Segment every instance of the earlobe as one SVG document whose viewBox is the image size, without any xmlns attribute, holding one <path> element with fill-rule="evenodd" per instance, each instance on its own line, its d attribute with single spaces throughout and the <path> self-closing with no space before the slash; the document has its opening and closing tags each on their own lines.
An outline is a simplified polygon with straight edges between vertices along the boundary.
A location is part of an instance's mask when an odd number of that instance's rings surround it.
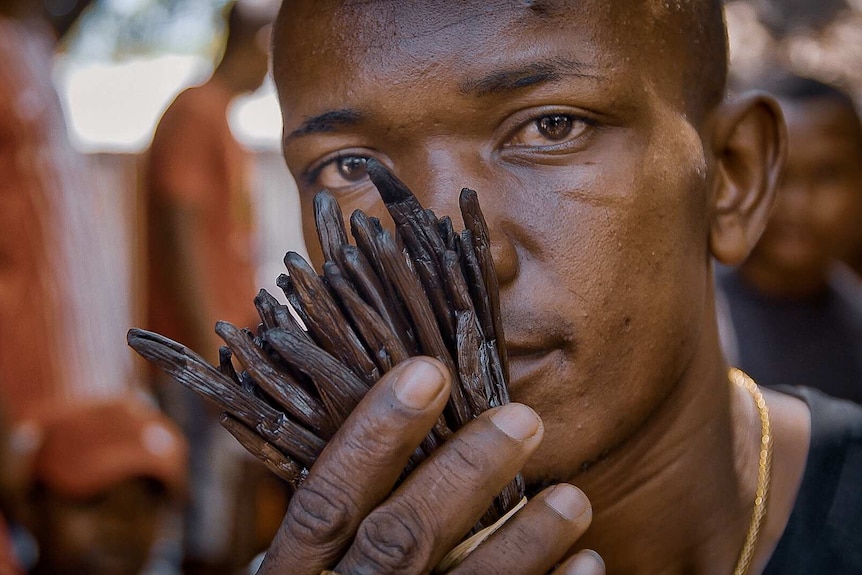
<svg viewBox="0 0 862 575">
<path fill-rule="evenodd" d="M 712 210 L 710 234 L 710 249 L 716 259 L 726 265 L 737 265 L 744 260 L 759 238 L 767 222 L 786 155 L 786 132 L 783 115 L 777 102 L 771 97 L 762 93 L 750 93 L 724 103 L 714 113 L 711 124 L 712 134 L 711 142 L 715 165 L 711 194 Z"/>
</svg>

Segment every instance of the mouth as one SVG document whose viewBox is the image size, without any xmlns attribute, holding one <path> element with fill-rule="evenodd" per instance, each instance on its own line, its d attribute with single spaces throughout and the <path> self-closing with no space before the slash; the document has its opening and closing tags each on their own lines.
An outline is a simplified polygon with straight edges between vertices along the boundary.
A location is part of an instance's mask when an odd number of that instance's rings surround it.
<svg viewBox="0 0 862 575">
<path fill-rule="evenodd" d="M 558 346 L 539 347 L 517 346 L 512 345 L 507 346 L 510 372 L 509 388 L 514 392 L 532 385 L 538 380 L 548 377 L 560 363 L 562 351 Z"/>
</svg>

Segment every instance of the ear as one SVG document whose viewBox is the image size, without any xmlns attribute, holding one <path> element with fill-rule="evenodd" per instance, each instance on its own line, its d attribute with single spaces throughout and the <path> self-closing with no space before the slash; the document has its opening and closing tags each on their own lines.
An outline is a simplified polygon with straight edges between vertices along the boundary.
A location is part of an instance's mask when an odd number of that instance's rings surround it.
<svg viewBox="0 0 862 575">
<path fill-rule="evenodd" d="M 778 104 L 772 97 L 762 93 L 751 93 L 721 104 L 713 114 L 711 142 L 715 165 L 712 187 L 712 212 L 710 232 L 710 249 L 716 259 L 726 265 L 737 265 L 744 260 L 759 238 L 766 224 L 774 200 L 776 187 L 786 159 L 786 130 L 783 115 Z"/>
</svg>

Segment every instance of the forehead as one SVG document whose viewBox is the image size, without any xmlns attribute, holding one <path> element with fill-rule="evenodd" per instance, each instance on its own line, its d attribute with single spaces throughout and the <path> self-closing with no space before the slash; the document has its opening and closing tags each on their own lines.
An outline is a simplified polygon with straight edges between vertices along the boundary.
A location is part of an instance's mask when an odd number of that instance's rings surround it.
<svg viewBox="0 0 862 575">
<path fill-rule="evenodd" d="M 655 33 L 661 25 L 674 19 L 667 11 L 681 4 L 642 0 L 529 2 L 521 0 L 445 1 L 345 1 L 325 0 L 321 2 L 299 1 L 286 3 L 277 26 L 273 69 L 281 98 L 303 109 L 307 103 L 322 104 L 321 98 L 344 101 L 354 94 L 356 80 L 377 85 L 379 93 L 393 93 L 403 86 L 431 85 L 442 76 L 459 75 L 459 89 L 470 85 L 472 80 L 491 80 L 494 71 L 509 71 L 520 64 L 556 66 L 589 76 L 620 80 L 621 89 L 647 83 L 681 101 L 682 52 L 668 48 L 681 42 L 672 35 Z"/>
</svg>

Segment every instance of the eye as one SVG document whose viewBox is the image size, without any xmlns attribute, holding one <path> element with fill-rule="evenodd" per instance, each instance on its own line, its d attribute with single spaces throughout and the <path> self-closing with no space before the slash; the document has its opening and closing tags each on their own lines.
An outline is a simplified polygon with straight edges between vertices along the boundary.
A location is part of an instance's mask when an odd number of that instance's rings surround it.
<svg viewBox="0 0 862 575">
<path fill-rule="evenodd" d="M 367 178 L 366 166 L 367 156 L 343 153 L 329 159 L 325 159 L 310 171 L 308 178 L 309 182 L 332 191 L 350 186 Z"/>
<path fill-rule="evenodd" d="M 568 114 L 552 113 L 533 119 L 519 129 L 504 146 L 512 148 L 516 147 L 529 148 L 543 148 L 556 147 L 575 140 L 585 133 L 591 124 L 587 120 Z"/>
</svg>

